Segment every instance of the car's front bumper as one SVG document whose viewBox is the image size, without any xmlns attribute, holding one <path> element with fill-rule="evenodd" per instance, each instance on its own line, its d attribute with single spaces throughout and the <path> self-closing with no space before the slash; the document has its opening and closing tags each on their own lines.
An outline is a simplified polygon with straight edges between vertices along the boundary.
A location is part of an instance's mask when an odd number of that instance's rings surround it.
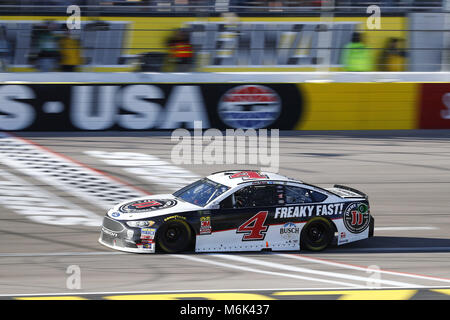
<svg viewBox="0 0 450 320">
<path fill-rule="evenodd" d="M 121 221 L 115 220 L 105 215 L 102 226 L 99 241 L 104 246 L 114 249 L 127 252 L 140 253 L 154 253 L 156 248 L 154 240 L 156 229 L 150 228 L 145 229 L 135 228 L 131 228 Z M 146 233 L 142 230 L 148 231 Z"/>
</svg>

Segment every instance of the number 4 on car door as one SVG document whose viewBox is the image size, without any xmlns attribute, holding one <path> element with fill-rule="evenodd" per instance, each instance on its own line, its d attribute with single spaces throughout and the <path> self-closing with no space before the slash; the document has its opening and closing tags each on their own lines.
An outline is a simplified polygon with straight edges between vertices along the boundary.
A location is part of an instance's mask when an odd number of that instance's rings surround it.
<svg viewBox="0 0 450 320">
<path fill-rule="evenodd" d="M 268 211 L 260 211 L 248 220 L 238 227 L 237 233 L 244 233 L 242 240 L 245 241 L 260 240 L 264 240 L 268 226 L 264 225 L 268 215 Z"/>
</svg>

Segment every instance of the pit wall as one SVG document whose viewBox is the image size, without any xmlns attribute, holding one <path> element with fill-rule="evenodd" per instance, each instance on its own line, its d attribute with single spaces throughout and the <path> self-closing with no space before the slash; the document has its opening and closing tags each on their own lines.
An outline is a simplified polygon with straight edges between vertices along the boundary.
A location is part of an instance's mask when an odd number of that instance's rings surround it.
<svg viewBox="0 0 450 320">
<path fill-rule="evenodd" d="M 223 129 L 232 128 L 250 129 L 275 128 L 282 130 L 367 130 L 450 129 L 450 73 L 434 73 L 231 73 L 72 73 L 43 73 L 0 74 L 0 131 L 49 131 L 160 130 L 182 128 L 194 128 L 194 121 L 202 121 L 202 127 Z"/>
</svg>

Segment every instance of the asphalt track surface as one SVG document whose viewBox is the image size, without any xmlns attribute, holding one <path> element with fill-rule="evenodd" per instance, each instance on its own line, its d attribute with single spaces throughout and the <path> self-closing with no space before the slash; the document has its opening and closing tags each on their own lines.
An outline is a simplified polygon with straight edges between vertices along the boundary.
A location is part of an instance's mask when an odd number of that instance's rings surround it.
<svg viewBox="0 0 450 320">
<path fill-rule="evenodd" d="M 112 199 L 102 200 L 109 191 L 102 189 L 93 192 L 87 182 L 73 183 L 62 173 L 39 171 L 42 164 L 62 161 L 78 175 L 96 175 L 123 187 L 119 193 L 151 194 L 172 192 L 177 186 L 215 171 L 234 168 L 260 168 L 253 165 L 172 165 L 170 152 L 176 143 L 167 134 L 131 133 L 71 134 L 21 134 L 0 137 L 0 186 L 2 186 L 0 225 L 0 299 L 193 299 L 446 299 L 450 299 L 450 131 L 400 131 L 396 132 L 338 132 L 322 133 L 306 132 L 280 135 L 280 173 L 325 187 L 338 183 L 352 186 L 368 194 L 376 222 L 375 237 L 318 253 L 304 252 L 272 252 L 212 254 L 162 254 L 144 255 L 116 252 L 98 244 L 99 228 L 94 221 L 100 221 Z M 34 192 L 45 202 L 67 207 L 75 206 L 76 210 L 85 212 L 86 224 L 53 225 L 46 222 L 37 208 L 42 205 L 31 198 Z M 118 159 L 118 152 L 136 152 L 144 162 L 132 163 Z M 31 150 L 36 157 L 45 156 L 42 163 L 27 154 Z M 73 274 L 80 275 L 73 283 Z M 73 273 L 74 265 L 80 273 Z"/>
</svg>

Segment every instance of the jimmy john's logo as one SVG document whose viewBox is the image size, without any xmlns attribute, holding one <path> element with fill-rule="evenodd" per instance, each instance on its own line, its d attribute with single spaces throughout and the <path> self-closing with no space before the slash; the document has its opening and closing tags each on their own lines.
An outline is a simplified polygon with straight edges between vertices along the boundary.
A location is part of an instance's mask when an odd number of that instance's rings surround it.
<svg viewBox="0 0 450 320">
<path fill-rule="evenodd" d="M 292 206 L 276 208 L 275 211 L 275 218 L 292 218 L 296 217 L 297 218 L 317 216 L 333 216 L 342 214 L 344 203 L 338 204 L 330 204 L 318 205 Z"/>
<path fill-rule="evenodd" d="M 221 98 L 218 105 L 218 113 L 222 121 L 231 128 L 254 129 L 266 128 L 276 121 L 280 115 L 282 107 L 281 97 L 272 89 L 268 87 L 260 85 L 243 85 L 231 89 L 224 94 Z"/>
<path fill-rule="evenodd" d="M 174 200 L 166 199 L 168 200 L 154 199 L 147 199 L 135 201 L 122 205 L 119 209 L 120 212 L 127 213 L 134 213 L 147 212 L 155 210 L 168 208 L 174 206 L 177 202 Z"/>
<path fill-rule="evenodd" d="M 351 203 L 346 209 L 344 215 L 344 219 L 343 219 L 346 229 L 353 233 L 360 233 L 366 230 L 369 225 L 370 221 L 370 216 L 367 204 L 363 203 Z"/>
</svg>

